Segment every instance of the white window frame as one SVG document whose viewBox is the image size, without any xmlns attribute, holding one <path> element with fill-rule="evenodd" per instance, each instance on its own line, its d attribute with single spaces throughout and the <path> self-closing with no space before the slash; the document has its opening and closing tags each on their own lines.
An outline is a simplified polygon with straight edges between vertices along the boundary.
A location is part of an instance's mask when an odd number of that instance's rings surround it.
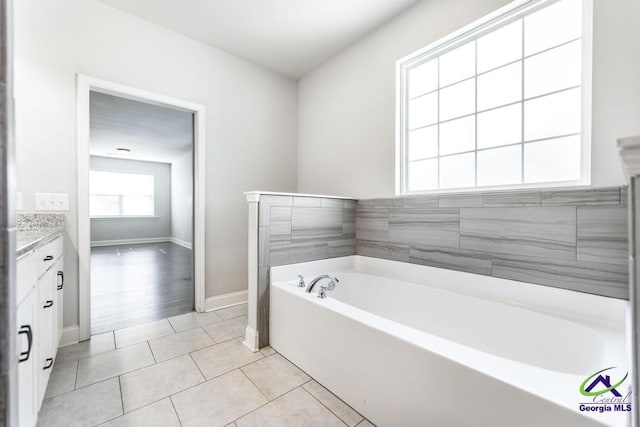
<svg viewBox="0 0 640 427">
<path fill-rule="evenodd" d="M 408 119 L 408 105 L 409 101 L 407 79 L 408 71 L 414 66 L 436 57 L 476 39 L 524 16 L 560 0 L 516 0 L 484 17 L 410 54 L 396 62 L 396 182 L 396 195 L 469 192 L 535 188 L 566 187 L 583 187 L 591 185 L 591 121 L 593 25 L 593 0 L 582 0 L 582 31 L 581 132 L 581 176 L 579 180 L 568 181 L 490 186 L 484 186 L 416 191 L 408 191 L 408 153 L 407 149 Z"/>
<path fill-rule="evenodd" d="M 115 174 L 138 175 L 151 176 L 153 180 L 153 191 L 152 195 L 153 205 L 153 213 L 149 215 L 122 215 L 122 198 L 125 197 L 121 194 L 99 194 L 99 196 L 115 196 L 119 197 L 119 215 L 90 215 L 90 219 L 114 219 L 137 218 L 157 218 L 156 214 L 155 197 L 155 185 L 156 177 L 151 173 L 142 173 L 121 171 L 117 170 L 97 169 L 91 168 L 89 175 L 93 172 L 103 172 Z M 90 192 L 91 186 L 89 184 L 89 200 L 94 194 Z"/>
</svg>

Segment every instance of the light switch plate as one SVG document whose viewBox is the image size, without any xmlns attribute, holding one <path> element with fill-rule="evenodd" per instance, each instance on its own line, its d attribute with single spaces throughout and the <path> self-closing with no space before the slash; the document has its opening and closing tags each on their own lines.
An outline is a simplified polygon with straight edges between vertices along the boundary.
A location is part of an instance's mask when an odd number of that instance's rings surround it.
<svg viewBox="0 0 640 427">
<path fill-rule="evenodd" d="M 69 211 L 69 197 L 68 193 L 35 193 L 35 211 Z"/>
</svg>

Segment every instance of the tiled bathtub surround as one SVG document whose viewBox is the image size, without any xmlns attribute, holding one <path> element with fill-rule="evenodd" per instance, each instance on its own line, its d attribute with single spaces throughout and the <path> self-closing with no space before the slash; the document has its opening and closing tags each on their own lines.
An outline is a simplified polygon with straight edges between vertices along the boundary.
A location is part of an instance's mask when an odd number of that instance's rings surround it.
<svg viewBox="0 0 640 427">
<path fill-rule="evenodd" d="M 258 255 L 259 259 L 258 292 L 258 317 L 257 322 L 261 347 L 268 344 L 269 293 L 268 271 L 270 267 L 288 264 L 352 255 L 356 254 L 356 201 L 345 199 L 276 195 L 261 195 L 259 202 L 259 212 Z"/>
<path fill-rule="evenodd" d="M 357 204 L 356 217 L 357 254 L 457 270 L 619 298 L 628 298 L 628 255 L 626 187 L 562 191 L 528 191 L 412 196 L 384 199 L 359 200 Z"/>
</svg>

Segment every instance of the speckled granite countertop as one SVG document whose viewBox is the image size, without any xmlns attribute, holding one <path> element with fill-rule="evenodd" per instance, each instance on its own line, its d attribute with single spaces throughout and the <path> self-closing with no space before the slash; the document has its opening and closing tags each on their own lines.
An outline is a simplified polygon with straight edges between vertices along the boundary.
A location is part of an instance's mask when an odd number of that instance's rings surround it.
<svg viewBox="0 0 640 427">
<path fill-rule="evenodd" d="M 62 234 L 64 227 L 64 215 L 60 214 L 17 214 L 17 220 L 16 243 L 17 257 L 18 257 L 52 240 Z"/>
<path fill-rule="evenodd" d="M 57 227 L 52 227 L 36 229 L 22 230 L 17 230 L 16 235 L 16 239 L 17 257 L 18 257 L 52 240 L 62 234 L 64 227 L 61 226 Z"/>
</svg>

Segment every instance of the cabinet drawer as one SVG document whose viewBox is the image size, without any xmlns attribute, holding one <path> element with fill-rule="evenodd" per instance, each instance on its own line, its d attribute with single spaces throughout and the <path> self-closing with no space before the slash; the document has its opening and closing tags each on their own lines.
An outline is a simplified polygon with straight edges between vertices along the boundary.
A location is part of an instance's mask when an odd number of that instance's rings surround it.
<svg viewBox="0 0 640 427">
<path fill-rule="evenodd" d="M 42 247 L 37 251 L 38 265 L 38 277 L 40 277 L 56 260 L 62 256 L 63 250 L 63 241 L 62 237 L 59 237 L 48 243 Z"/>
<path fill-rule="evenodd" d="M 16 294 L 16 306 L 18 306 L 35 286 L 38 274 L 37 273 L 37 254 L 32 250 L 17 261 L 16 278 L 17 285 Z"/>
</svg>

